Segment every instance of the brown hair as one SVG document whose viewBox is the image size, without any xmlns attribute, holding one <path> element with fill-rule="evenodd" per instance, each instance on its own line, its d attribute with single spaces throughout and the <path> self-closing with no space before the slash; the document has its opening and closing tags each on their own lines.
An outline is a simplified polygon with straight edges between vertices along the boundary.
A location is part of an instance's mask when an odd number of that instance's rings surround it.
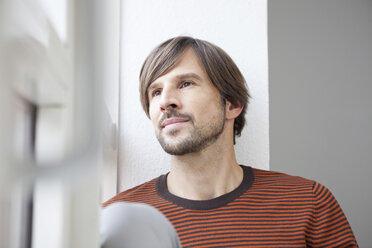
<svg viewBox="0 0 372 248">
<path fill-rule="evenodd" d="M 149 115 L 149 106 L 148 89 L 149 85 L 159 77 L 165 74 L 173 68 L 180 59 L 187 48 L 192 48 L 203 66 L 210 80 L 220 93 L 223 99 L 228 101 L 235 106 L 243 106 L 242 113 L 234 120 L 234 132 L 235 136 L 240 136 L 245 123 L 245 115 L 250 95 L 244 78 L 240 71 L 229 55 L 220 48 L 209 42 L 186 36 L 179 36 L 168 40 L 156 47 L 147 57 L 142 67 L 140 74 L 140 95 L 142 106 L 148 117 Z"/>
</svg>

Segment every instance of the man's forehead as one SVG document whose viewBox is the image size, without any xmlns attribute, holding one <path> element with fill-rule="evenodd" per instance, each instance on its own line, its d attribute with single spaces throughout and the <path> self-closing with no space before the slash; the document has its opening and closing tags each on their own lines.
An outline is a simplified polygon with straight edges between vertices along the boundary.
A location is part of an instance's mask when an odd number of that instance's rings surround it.
<svg viewBox="0 0 372 248">
<path fill-rule="evenodd" d="M 168 77 L 176 79 L 181 80 L 185 78 L 192 78 L 196 80 L 201 80 L 205 71 L 204 67 L 200 61 L 200 59 L 192 48 L 186 48 L 182 54 L 177 60 L 174 65 L 165 72 L 160 75 L 154 80 L 149 85 L 156 83 L 160 80 L 161 81 L 164 77 Z"/>
</svg>

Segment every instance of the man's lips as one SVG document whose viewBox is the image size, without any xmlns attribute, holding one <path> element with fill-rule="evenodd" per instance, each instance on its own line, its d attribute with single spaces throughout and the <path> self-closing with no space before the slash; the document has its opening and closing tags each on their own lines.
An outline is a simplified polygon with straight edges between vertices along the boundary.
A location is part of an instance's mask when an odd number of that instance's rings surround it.
<svg viewBox="0 0 372 248">
<path fill-rule="evenodd" d="M 178 118 L 172 118 L 164 120 L 161 124 L 161 128 L 165 128 L 165 127 L 173 124 L 180 123 L 188 122 L 188 119 Z"/>
</svg>

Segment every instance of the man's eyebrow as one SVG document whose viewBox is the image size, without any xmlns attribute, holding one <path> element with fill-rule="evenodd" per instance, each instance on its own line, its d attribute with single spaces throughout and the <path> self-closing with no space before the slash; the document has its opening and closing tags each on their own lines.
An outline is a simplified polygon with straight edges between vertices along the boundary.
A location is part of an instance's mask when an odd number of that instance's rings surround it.
<svg viewBox="0 0 372 248">
<path fill-rule="evenodd" d="M 202 80 L 202 78 L 198 75 L 194 73 L 190 72 L 191 73 L 185 73 L 177 75 L 174 77 L 178 80 L 183 80 L 191 78 L 191 79 L 198 80 Z M 151 92 L 152 89 L 156 88 L 159 83 L 160 82 L 156 82 L 156 79 L 154 82 L 150 84 L 147 91 L 150 92 Z"/>
<path fill-rule="evenodd" d="M 156 83 L 154 82 L 150 84 L 147 90 L 148 93 L 152 91 L 152 89 L 156 88 L 158 83 Z"/>
<path fill-rule="evenodd" d="M 177 75 L 176 78 L 180 80 L 183 80 L 188 78 L 192 78 L 198 80 L 202 80 L 202 78 L 198 75 L 194 73 L 190 72 L 191 73 L 186 73 Z"/>
</svg>

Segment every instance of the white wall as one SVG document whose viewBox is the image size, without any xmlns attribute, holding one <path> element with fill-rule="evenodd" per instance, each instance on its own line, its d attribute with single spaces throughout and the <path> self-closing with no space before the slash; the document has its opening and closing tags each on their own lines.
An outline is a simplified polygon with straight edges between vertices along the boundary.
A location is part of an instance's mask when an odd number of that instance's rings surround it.
<svg viewBox="0 0 372 248">
<path fill-rule="evenodd" d="M 360 247 L 372 248 L 372 213 L 371 181 L 372 169 L 372 110 L 372 86 L 371 82 L 372 74 L 372 1 L 366 0 L 351 1 L 347 0 L 310 1 L 306 0 L 269 0 L 268 4 L 269 10 L 269 55 L 270 97 L 270 168 L 316 180 L 330 188 L 341 205 L 352 227 Z"/>
<path fill-rule="evenodd" d="M 266 1 L 260 0 L 238 0 L 234 1 L 222 0 L 211 0 L 199 1 L 195 0 L 183 1 L 166 0 L 160 1 L 134 0 L 124 0 L 122 4 L 122 50 L 120 112 L 120 140 L 119 155 L 120 177 L 119 188 L 123 190 L 153 178 L 169 170 L 169 156 L 162 150 L 155 137 L 152 125 L 141 108 L 138 90 L 138 78 L 140 69 L 145 58 L 154 47 L 165 40 L 178 35 L 190 35 L 194 37 L 207 40 L 221 47 L 234 59 L 247 81 L 252 97 L 247 116 L 247 125 L 236 145 L 236 149 L 239 163 L 265 169 L 269 168 L 268 111 L 268 99 L 267 24 Z"/>
</svg>

